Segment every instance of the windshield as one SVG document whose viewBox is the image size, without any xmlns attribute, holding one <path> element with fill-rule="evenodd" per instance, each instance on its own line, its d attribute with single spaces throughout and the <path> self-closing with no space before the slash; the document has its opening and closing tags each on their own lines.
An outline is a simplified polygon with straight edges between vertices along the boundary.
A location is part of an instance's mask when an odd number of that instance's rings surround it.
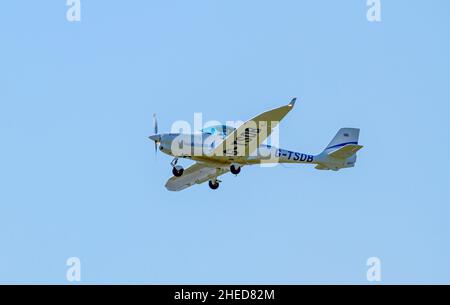
<svg viewBox="0 0 450 305">
<path fill-rule="evenodd" d="M 214 135 L 223 135 L 227 136 L 228 135 L 235 130 L 235 128 L 224 125 L 217 125 L 213 126 L 205 128 L 202 129 L 201 132 L 206 133 L 208 133 Z"/>
</svg>

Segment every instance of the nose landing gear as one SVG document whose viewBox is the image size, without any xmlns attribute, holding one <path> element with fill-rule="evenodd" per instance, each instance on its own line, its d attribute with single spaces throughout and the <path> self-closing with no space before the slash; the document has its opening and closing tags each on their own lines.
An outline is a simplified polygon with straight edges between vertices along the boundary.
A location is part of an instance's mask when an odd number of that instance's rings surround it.
<svg viewBox="0 0 450 305">
<path fill-rule="evenodd" d="M 173 167 L 172 171 L 173 175 L 177 177 L 181 177 L 182 176 L 184 171 L 183 167 L 179 166 L 174 166 L 176 167 Z"/>
<path fill-rule="evenodd" d="M 184 169 L 182 166 L 178 165 L 177 166 L 178 158 L 174 158 L 171 163 L 172 167 L 172 174 L 177 177 L 181 177 L 183 175 Z"/>
</svg>

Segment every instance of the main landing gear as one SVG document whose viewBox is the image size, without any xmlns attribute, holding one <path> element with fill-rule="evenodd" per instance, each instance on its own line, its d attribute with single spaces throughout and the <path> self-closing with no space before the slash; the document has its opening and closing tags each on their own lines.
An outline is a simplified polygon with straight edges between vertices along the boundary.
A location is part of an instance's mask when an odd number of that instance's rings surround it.
<svg viewBox="0 0 450 305">
<path fill-rule="evenodd" d="M 241 167 L 235 164 L 233 164 L 230 166 L 230 170 L 232 174 L 237 175 L 240 173 L 241 169 Z"/>
<path fill-rule="evenodd" d="M 219 181 L 217 180 L 209 180 L 209 184 L 208 182 L 210 188 L 214 190 L 216 190 L 219 186 Z"/>
<path fill-rule="evenodd" d="M 172 170 L 173 175 L 177 177 L 181 177 L 183 175 L 184 169 L 182 166 L 178 165 L 177 166 L 178 158 L 174 158 L 171 163 L 172 167 L 173 167 Z"/>
<path fill-rule="evenodd" d="M 217 177 L 221 175 L 224 171 L 224 169 L 222 168 L 216 168 L 216 176 L 209 180 L 208 184 L 211 189 L 214 190 L 218 189 L 221 182 Z"/>
</svg>

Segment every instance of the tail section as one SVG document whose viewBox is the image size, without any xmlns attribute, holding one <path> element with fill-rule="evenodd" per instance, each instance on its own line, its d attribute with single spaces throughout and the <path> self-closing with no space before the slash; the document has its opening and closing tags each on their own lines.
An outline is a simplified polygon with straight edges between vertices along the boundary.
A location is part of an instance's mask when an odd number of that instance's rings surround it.
<svg viewBox="0 0 450 305">
<path fill-rule="evenodd" d="M 316 157 L 317 163 L 316 169 L 323 170 L 334 170 L 336 171 L 340 169 L 354 167 L 356 162 L 356 152 L 360 150 L 363 146 L 358 145 L 360 130 L 355 128 L 341 128 L 323 152 Z"/>
<path fill-rule="evenodd" d="M 344 146 L 348 144 L 352 144 L 357 145 L 358 143 L 360 130 L 355 128 L 341 128 L 326 148 L 325 151 L 328 152 Z"/>
</svg>

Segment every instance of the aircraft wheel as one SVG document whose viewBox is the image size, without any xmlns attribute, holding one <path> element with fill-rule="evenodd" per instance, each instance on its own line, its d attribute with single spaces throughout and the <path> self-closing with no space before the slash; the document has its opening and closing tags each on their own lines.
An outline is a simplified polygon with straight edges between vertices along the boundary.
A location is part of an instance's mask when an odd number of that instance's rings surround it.
<svg viewBox="0 0 450 305">
<path fill-rule="evenodd" d="M 232 174 L 237 175 L 240 173 L 241 169 L 241 168 L 233 164 L 230 166 L 230 170 Z"/>
<path fill-rule="evenodd" d="M 209 183 L 209 187 L 214 190 L 218 188 L 219 186 L 219 182 L 212 182 L 210 179 Z"/>
<path fill-rule="evenodd" d="M 182 176 L 184 171 L 183 167 L 179 166 L 174 166 L 172 170 L 173 175 L 177 177 L 181 177 Z"/>
</svg>

